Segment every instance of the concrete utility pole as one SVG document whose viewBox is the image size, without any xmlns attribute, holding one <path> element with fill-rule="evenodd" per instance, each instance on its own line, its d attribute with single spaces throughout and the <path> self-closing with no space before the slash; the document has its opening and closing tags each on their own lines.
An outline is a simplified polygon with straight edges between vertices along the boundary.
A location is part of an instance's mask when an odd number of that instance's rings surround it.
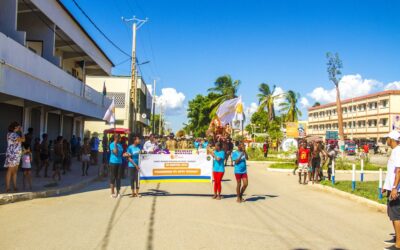
<svg viewBox="0 0 400 250">
<path fill-rule="evenodd" d="M 131 75 L 131 88 L 130 93 L 129 124 L 129 128 L 132 133 L 136 133 L 137 129 L 136 124 L 137 102 L 137 95 L 136 72 L 136 34 L 137 30 L 145 24 L 148 20 L 147 18 L 143 20 L 139 19 L 134 16 L 133 18 L 129 19 L 123 18 L 122 16 L 122 20 L 126 22 L 132 22 L 132 52 Z"/>
<path fill-rule="evenodd" d="M 156 96 L 156 81 L 154 78 L 153 85 L 153 91 L 152 108 L 152 134 L 155 134 L 155 112 Z"/>
</svg>

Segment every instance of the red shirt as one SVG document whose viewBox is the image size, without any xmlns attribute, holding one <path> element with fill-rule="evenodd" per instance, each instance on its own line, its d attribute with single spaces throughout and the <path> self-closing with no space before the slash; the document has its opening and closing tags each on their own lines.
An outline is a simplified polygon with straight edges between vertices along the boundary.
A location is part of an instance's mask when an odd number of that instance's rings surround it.
<svg viewBox="0 0 400 250">
<path fill-rule="evenodd" d="M 309 161 L 309 156 L 310 150 L 308 149 L 300 148 L 299 151 L 299 163 L 308 163 Z"/>
<path fill-rule="evenodd" d="M 367 144 L 366 143 L 363 147 L 364 151 L 364 153 L 369 153 L 369 148 Z"/>
</svg>

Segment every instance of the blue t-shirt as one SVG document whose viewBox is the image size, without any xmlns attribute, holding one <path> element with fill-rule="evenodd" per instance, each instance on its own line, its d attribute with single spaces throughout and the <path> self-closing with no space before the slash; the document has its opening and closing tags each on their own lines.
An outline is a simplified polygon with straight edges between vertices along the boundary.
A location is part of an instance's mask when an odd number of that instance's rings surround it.
<svg viewBox="0 0 400 250">
<path fill-rule="evenodd" d="M 237 174 L 242 174 L 247 173 L 246 159 L 244 153 L 242 157 L 241 154 L 242 154 L 242 152 L 237 150 L 232 153 L 232 160 L 235 161 L 234 168 L 234 173 Z M 236 164 L 236 160 L 238 160 L 241 155 L 239 163 Z"/>
<path fill-rule="evenodd" d="M 139 157 L 140 149 L 139 145 L 130 145 L 127 150 L 127 154 L 128 153 L 130 154 L 132 159 L 136 165 L 139 165 Z M 135 167 L 129 160 L 128 165 L 128 167 L 132 167 L 131 168 Z"/>
<path fill-rule="evenodd" d="M 91 150 L 94 151 L 98 151 L 99 147 L 100 141 L 97 137 L 95 137 L 92 139 L 91 146 Z"/>
<path fill-rule="evenodd" d="M 195 149 L 198 149 L 199 147 L 199 142 L 195 141 L 194 144 Z"/>
<path fill-rule="evenodd" d="M 121 164 L 122 162 L 123 149 L 122 145 L 118 143 L 117 145 L 118 151 L 118 155 L 116 155 L 113 151 L 115 147 L 114 143 L 113 141 L 110 145 L 110 156 L 109 163 L 112 164 Z"/>
<path fill-rule="evenodd" d="M 203 149 L 207 148 L 208 144 L 208 142 L 204 142 L 202 145 L 202 147 Z"/>
<path fill-rule="evenodd" d="M 222 151 L 214 151 L 215 156 L 221 159 L 218 161 L 215 159 L 214 158 L 213 165 L 213 171 L 216 172 L 224 172 L 225 170 L 224 160 L 225 158 L 225 152 L 221 150 Z"/>
</svg>

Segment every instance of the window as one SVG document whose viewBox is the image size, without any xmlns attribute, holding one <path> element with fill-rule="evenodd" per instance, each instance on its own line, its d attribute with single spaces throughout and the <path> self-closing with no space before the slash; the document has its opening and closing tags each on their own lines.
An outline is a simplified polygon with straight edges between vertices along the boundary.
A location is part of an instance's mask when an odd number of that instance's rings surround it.
<svg viewBox="0 0 400 250">
<path fill-rule="evenodd" d="M 388 106 L 388 100 L 381 100 L 381 108 L 387 108 Z"/>
<path fill-rule="evenodd" d="M 114 98 L 115 102 L 115 107 L 118 108 L 125 108 L 125 93 L 112 92 L 108 92 L 107 95 L 108 98 Z"/>
<path fill-rule="evenodd" d="M 338 129 L 338 123 L 334 123 L 333 125 L 333 129 Z"/>
<path fill-rule="evenodd" d="M 40 56 L 42 56 L 43 48 L 43 41 L 31 41 L 27 40 L 26 43 L 26 47 L 33 52 Z"/>
<path fill-rule="evenodd" d="M 371 110 L 375 110 L 377 107 L 377 102 L 370 102 L 368 105 L 369 109 Z"/>
<path fill-rule="evenodd" d="M 360 128 L 364 128 L 366 124 L 366 122 L 364 121 L 358 121 L 357 126 Z"/>
<path fill-rule="evenodd" d="M 347 113 L 347 107 L 344 107 L 343 109 L 343 113 Z"/>
<path fill-rule="evenodd" d="M 388 119 L 386 118 L 381 118 L 380 121 L 380 125 L 384 127 L 386 127 L 388 124 Z"/>
<path fill-rule="evenodd" d="M 376 127 L 377 124 L 377 120 L 375 119 L 371 120 L 368 120 L 368 127 Z"/>
<path fill-rule="evenodd" d="M 333 109 L 332 111 L 333 115 L 336 115 L 337 112 L 336 109 Z"/>
</svg>

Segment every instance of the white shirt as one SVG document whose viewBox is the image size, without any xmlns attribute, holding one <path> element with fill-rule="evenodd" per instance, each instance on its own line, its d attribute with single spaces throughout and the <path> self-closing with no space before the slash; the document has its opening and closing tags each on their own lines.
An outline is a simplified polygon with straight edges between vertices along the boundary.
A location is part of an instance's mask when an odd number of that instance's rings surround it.
<svg viewBox="0 0 400 250">
<path fill-rule="evenodd" d="M 147 153 L 152 153 L 155 149 L 155 144 L 153 143 L 149 140 L 148 141 L 147 140 L 143 146 L 143 150 Z"/>
<path fill-rule="evenodd" d="M 396 146 L 392 151 L 390 157 L 388 161 L 387 168 L 387 172 L 383 189 L 391 191 L 394 185 L 395 179 L 395 174 L 396 168 L 400 168 L 400 145 L 398 146 Z"/>
</svg>

